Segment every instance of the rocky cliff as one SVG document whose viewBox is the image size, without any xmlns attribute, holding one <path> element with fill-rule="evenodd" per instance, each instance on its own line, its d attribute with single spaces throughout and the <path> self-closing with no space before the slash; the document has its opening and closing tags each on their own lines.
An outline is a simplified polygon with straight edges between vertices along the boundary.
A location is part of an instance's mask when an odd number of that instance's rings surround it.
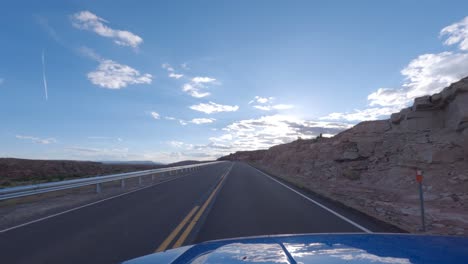
<svg viewBox="0 0 468 264">
<path fill-rule="evenodd" d="M 420 227 L 420 219 L 418 187 L 415 177 L 417 168 L 422 170 L 424 177 L 423 186 L 425 198 L 428 233 L 468 235 L 468 77 L 456 82 L 437 94 L 416 98 L 413 106 L 392 115 L 389 120 L 363 122 L 331 138 L 320 138 L 308 140 L 299 140 L 286 144 L 275 146 L 267 150 L 235 153 L 220 159 L 248 161 L 276 175 L 384 221 L 391 223 L 411 232 L 417 232 Z"/>
</svg>

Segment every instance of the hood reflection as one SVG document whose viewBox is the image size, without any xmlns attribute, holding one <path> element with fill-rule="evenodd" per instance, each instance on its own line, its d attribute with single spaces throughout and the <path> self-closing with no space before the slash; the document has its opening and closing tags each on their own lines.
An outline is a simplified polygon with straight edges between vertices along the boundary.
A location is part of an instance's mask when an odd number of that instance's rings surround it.
<svg viewBox="0 0 468 264">
<path fill-rule="evenodd" d="M 329 245 L 322 243 L 299 244 L 291 243 L 284 243 L 284 246 L 298 263 L 334 263 L 331 258 L 337 258 L 336 263 L 342 263 L 343 260 L 347 263 L 357 263 L 361 264 L 368 263 L 402 264 L 411 264 L 410 260 L 406 258 L 383 257 L 368 253 L 366 250 L 351 247 L 347 245 L 339 244 L 335 244 Z"/>
<path fill-rule="evenodd" d="M 292 235 L 243 238 L 206 242 L 195 245 L 146 256 L 132 260 L 125 263 L 140 264 L 167 263 L 178 264 L 195 263 L 199 264 L 208 263 L 222 263 L 226 264 L 239 263 L 294 263 L 333 264 L 347 263 L 362 264 L 438 264 L 442 263 L 449 264 L 468 263 L 468 238 L 464 237 L 432 236 L 389 234 L 365 234 L 309 235 Z"/>
<path fill-rule="evenodd" d="M 289 263 L 286 255 L 279 244 L 255 244 L 233 243 L 221 247 L 210 253 L 198 257 L 191 262 L 195 264 L 224 263 Z"/>
<path fill-rule="evenodd" d="M 386 257 L 378 256 L 370 253 L 365 250 L 351 247 L 347 245 L 341 244 L 309 243 L 310 244 L 290 243 L 284 243 L 283 245 L 297 263 L 356 263 L 363 264 L 368 263 L 381 264 L 411 264 L 410 260 L 406 258 Z M 290 263 L 286 254 L 283 250 L 280 244 L 273 243 L 271 244 L 263 244 L 234 243 L 222 246 L 215 250 L 206 254 L 197 257 L 192 263 L 197 264 L 222 263 Z"/>
</svg>

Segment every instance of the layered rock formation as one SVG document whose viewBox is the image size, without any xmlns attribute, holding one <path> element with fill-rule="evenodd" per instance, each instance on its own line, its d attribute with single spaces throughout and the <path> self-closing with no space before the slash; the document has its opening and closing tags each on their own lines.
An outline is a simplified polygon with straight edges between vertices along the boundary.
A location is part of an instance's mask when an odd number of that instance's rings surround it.
<svg viewBox="0 0 468 264">
<path fill-rule="evenodd" d="M 415 178 L 416 170 L 421 169 L 424 175 L 424 190 L 428 228 L 428 232 L 440 234 L 468 235 L 468 77 L 447 87 L 440 93 L 415 99 L 413 106 L 392 115 L 389 120 L 363 122 L 331 138 L 319 138 L 311 140 L 299 140 L 286 144 L 275 146 L 267 150 L 235 153 L 220 159 L 248 161 L 276 175 L 377 218 L 393 224 L 412 232 L 417 232 L 420 227 L 420 218 L 418 188 Z"/>
</svg>

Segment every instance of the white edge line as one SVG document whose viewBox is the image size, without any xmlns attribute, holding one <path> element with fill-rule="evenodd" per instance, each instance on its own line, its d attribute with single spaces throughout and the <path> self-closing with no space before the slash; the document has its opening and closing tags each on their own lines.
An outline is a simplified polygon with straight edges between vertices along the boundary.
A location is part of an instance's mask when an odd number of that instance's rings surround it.
<svg viewBox="0 0 468 264">
<path fill-rule="evenodd" d="M 261 171 L 256 168 L 249 165 L 250 166 L 259 172 L 270 178 L 272 180 L 278 183 L 284 187 L 292 191 L 311 202 L 331 213 L 345 221 L 349 223 L 367 233 L 373 233 L 372 231 L 360 225 L 353 221 L 338 213 L 327 207 L 316 201 L 305 195 L 294 189 L 279 181 L 275 179 L 269 175 Z"/>
<path fill-rule="evenodd" d="M 177 179 L 189 176 L 191 174 L 187 175 L 186 175 L 160 182 L 153 185 L 148 186 L 144 187 L 117 195 L 100 200 L 87 204 L 70 209 L 54 214 L 28 222 L 15 226 L 2 230 L 0 230 L 0 233 L 4 233 L 8 231 L 12 230 L 25 226 L 38 222 L 54 217 L 68 213 L 74 211 L 87 207 L 106 201 L 139 191 L 145 189 L 159 185 L 165 183 L 176 180 Z"/>
</svg>

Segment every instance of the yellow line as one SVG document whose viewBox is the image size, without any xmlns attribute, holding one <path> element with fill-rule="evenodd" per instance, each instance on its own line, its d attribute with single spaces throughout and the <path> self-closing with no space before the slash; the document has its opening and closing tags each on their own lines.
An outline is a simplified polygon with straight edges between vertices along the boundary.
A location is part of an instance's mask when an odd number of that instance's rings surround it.
<svg viewBox="0 0 468 264">
<path fill-rule="evenodd" d="M 219 182 L 217 186 L 210 195 L 208 199 L 205 202 L 202 207 L 197 213 L 188 226 L 184 231 L 177 241 L 175 243 L 173 247 L 174 248 L 180 247 L 184 242 L 203 213 L 209 204 L 220 187 L 222 182 L 223 182 L 225 178 L 223 175 L 223 179 Z"/>
<path fill-rule="evenodd" d="M 155 252 L 157 252 L 164 251 L 181 230 L 191 218 L 195 213 L 198 210 L 199 206 L 195 206 L 189 213 L 182 221 L 171 233 L 156 250 Z"/>
</svg>

